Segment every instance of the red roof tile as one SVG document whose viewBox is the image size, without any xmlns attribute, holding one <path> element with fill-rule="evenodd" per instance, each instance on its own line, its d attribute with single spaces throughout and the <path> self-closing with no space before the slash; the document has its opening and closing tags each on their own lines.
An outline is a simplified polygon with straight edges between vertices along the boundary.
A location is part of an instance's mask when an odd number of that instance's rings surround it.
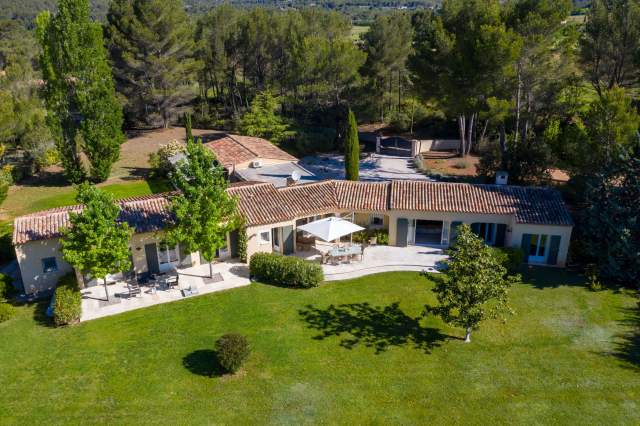
<svg viewBox="0 0 640 426">
<path fill-rule="evenodd" d="M 260 159 L 271 159 L 287 161 L 297 161 L 297 159 L 276 146 L 267 140 L 261 138 L 228 134 L 224 137 L 204 144 L 204 146 L 211 150 L 215 155 L 220 164 L 224 166 L 235 165 L 249 161 Z"/>
<path fill-rule="evenodd" d="M 383 212 L 388 210 L 403 211 L 423 211 L 513 215 L 518 223 L 571 226 L 572 220 L 559 193 L 553 189 L 527 187 L 428 182 L 424 181 L 398 181 L 374 183 L 370 182 L 323 181 L 315 183 L 278 188 L 268 183 L 250 183 L 232 184 L 228 190 L 230 195 L 237 196 L 239 211 L 245 218 L 248 225 L 253 226 L 287 221 L 295 218 L 345 210 Z M 128 222 L 138 232 L 149 232 L 161 229 L 172 219 L 167 209 L 169 193 L 119 200 L 122 210 L 119 220 Z M 29 241 L 46 239 L 59 236 L 62 228 L 69 225 L 68 215 L 70 211 L 80 212 L 82 206 L 70 206 L 30 214 L 14 219 L 13 244 L 22 244 Z"/>
</svg>

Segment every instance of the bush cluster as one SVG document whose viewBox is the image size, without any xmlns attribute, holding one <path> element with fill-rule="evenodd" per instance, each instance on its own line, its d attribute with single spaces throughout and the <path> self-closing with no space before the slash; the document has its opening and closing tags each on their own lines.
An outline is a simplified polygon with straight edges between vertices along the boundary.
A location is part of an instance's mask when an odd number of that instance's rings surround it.
<svg viewBox="0 0 640 426">
<path fill-rule="evenodd" d="M 12 286 L 12 278 L 4 274 L 0 274 L 0 302 L 5 300 L 9 297 L 9 293 L 10 293 L 13 287 Z"/>
<path fill-rule="evenodd" d="M 11 304 L 4 302 L 0 302 L 0 323 L 4 322 L 8 320 L 13 317 L 15 313 L 15 309 Z"/>
<path fill-rule="evenodd" d="M 289 287 L 304 288 L 317 287 L 324 279 L 324 277 L 321 265 L 303 260 L 299 258 L 291 256 L 285 256 L 275 253 L 255 253 L 250 260 L 250 272 L 253 277 L 264 282 Z"/>
<path fill-rule="evenodd" d="M 172 169 L 172 166 L 169 160 L 169 158 L 177 154 L 185 152 L 185 146 L 177 140 L 173 140 L 167 144 L 161 145 L 157 152 L 151 153 L 149 156 L 149 163 L 153 171 L 154 176 L 161 177 L 166 177 Z"/>
<path fill-rule="evenodd" d="M 230 373 L 235 373 L 241 366 L 248 357 L 250 353 L 250 348 L 247 339 L 242 335 L 235 333 L 229 333 L 231 334 L 226 334 L 216 341 L 215 348 L 217 358 L 219 363 L 223 369 Z"/>
<path fill-rule="evenodd" d="M 524 261 L 524 253 L 522 249 L 518 247 L 504 247 L 500 248 L 494 247 L 493 250 L 495 255 L 503 266 L 506 268 L 509 273 L 514 273 L 518 272 L 521 268 Z"/>
<path fill-rule="evenodd" d="M 59 281 L 54 295 L 55 299 L 54 308 L 54 322 L 56 326 L 61 326 L 79 323 L 81 314 L 81 294 L 74 274 L 68 274 L 63 277 Z"/>
<path fill-rule="evenodd" d="M 381 229 L 375 230 L 372 229 L 358 232 L 353 234 L 353 241 L 357 243 L 368 243 L 371 238 L 376 236 L 376 245 L 389 245 L 389 237 L 388 230 Z"/>
</svg>

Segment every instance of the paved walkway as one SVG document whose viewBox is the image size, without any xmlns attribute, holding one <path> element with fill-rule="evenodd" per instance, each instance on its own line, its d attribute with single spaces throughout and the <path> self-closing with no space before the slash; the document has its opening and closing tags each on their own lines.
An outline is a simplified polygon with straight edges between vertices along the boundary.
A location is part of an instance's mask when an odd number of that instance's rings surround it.
<svg viewBox="0 0 640 426">
<path fill-rule="evenodd" d="M 350 263 L 331 264 L 323 265 L 326 281 L 331 281 L 355 278 L 376 273 L 396 271 L 424 271 L 437 272 L 437 265 L 448 258 L 440 248 L 414 246 L 404 247 L 382 246 L 372 246 L 365 249 L 364 259 L 361 261 L 357 260 Z M 297 255 L 308 260 L 319 261 L 320 255 L 314 251 L 297 253 Z"/>
<path fill-rule="evenodd" d="M 182 289 L 196 289 L 198 295 L 211 293 L 238 287 L 245 286 L 250 284 L 248 267 L 244 264 L 231 262 L 215 263 L 212 269 L 215 277 L 214 282 L 209 282 L 209 264 L 179 270 L 179 287 L 168 290 L 157 290 L 153 292 L 148 288 L 143 286 L 141 294 L 134 297 L 126 297 L 127 288 L 125 283 L 119 282 L 108 286 L 109 296 L 109 301 L 106 300 L 105 287 L 100 285 L 81 290 L 83 296 L 81 321 L 89 320 L 163 303 L 171 302 L 184 299 Z"/>
</svg>

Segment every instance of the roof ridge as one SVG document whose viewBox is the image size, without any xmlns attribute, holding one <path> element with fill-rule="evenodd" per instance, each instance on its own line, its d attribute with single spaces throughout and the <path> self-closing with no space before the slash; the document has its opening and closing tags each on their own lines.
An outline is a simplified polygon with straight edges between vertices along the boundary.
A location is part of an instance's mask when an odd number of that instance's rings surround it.
<svg viewBox="0 0 640 426">
<path fill-rule="evenodd" d="M 228 137 L 229 137 L 237 143 L 239 144 L 245 149 L 254 155 L 254 156 L 259 157 L 259 154 L 247 146 L 240 140 L 235 136 L 245 136 L 243 135 L 238 135 L 227 133 Z"/>
</svg>

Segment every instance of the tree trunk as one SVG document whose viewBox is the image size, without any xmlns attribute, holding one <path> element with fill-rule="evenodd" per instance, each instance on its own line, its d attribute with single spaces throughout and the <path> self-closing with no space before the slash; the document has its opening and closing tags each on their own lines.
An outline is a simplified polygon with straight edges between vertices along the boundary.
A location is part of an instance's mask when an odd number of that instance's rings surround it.
<svg viewBox="0 0 640 426">
<path fill-rule="evenodd" d="M 467 327 L 464 342 L 466 343 L 470 343 L 471 341 L 471 337 L 470 339 L 472 329 L 471 327 Z"/>
<path fill-rule="evenodd" d="M 209 278 L 213 278 L 213 270 L 212 266 L 213 264 L 213 260 L 209 262 L 210 275 Z"/>
<path fill-rule="evenodd" d="M 459 129 L 460 143 L 460 156 L 463 157 L 465 156 L 466 148 L 466 118 L 464 114 L 460 114 L 458 118 Z"/>
<path fill-rule="evenodd" d="M 470 153 L 472 146 L 473 137 L 474 131 L 475 117 L 475 113 L 471 115 L 467 130 L 466 151 L 464 155 L 465 157 Z"/>
<path fill-rule="evenodd" d="M 521 97 L 522 86 L 522 82 L 520 65 L 518 62 L 517 69 L 517 83 L 516 106 L 516 121 L 515 126 L 514 144 L 515 146 L 518 142 L 519 133 L 520 121 Z"/>
<path fill-rule="evenodd" d="M 109 301 L 109 297 L 107 283 L 106 276 L 105 278 L 103 278 L 105 290 L 106 298 L 107 303 Z"/>
<path fill-rule="evenodd" d="M 506 137 L 506 131 L 504 122 L 500 124 L 499 142 L 502 156 L 503 155 L 507 152 Z"/>
</svg>

